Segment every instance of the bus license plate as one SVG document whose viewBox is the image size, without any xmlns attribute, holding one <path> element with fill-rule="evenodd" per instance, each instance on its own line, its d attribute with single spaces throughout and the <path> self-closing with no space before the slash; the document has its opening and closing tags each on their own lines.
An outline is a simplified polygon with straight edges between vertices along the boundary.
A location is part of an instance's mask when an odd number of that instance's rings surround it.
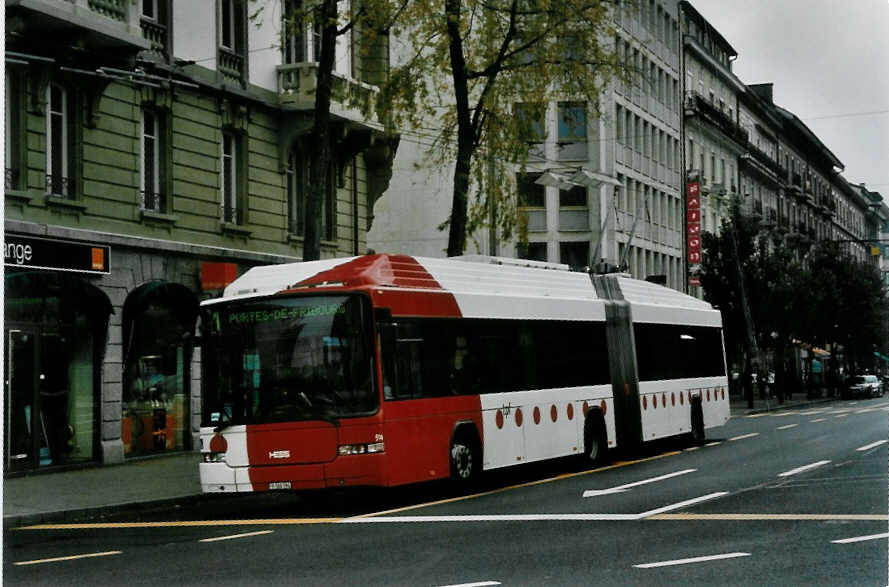
<svg viewBox="0 0 889 587">
<path fill-rule="evenodd" d="M 269 482 L 269 490 L 282 489 L 291 489 L 291 481 L 287 481 L 283 482 Z"/>
</svg>

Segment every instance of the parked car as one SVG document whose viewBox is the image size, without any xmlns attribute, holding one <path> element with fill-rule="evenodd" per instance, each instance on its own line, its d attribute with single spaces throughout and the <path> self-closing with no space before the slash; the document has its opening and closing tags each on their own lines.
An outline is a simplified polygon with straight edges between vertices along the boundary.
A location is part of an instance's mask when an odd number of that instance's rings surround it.
<svg viewBox="0 0 889 587">
<path fill-rule="evenodd" d="M 849 382 L 848 390 L 851 397 L 859 396 L 872 397 L 879 397 L 883 395 L 883 386 L 879 379 L 874 375 L 862 375 L 853 377 Z"/>
</svg>

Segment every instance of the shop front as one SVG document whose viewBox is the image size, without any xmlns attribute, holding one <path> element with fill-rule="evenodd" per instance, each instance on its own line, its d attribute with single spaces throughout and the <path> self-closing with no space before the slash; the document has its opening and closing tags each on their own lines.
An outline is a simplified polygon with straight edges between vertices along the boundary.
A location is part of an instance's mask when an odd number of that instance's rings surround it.
<svg viewBox="0 0 889 587">
<path fill-rule="evenodd" d="M 141 285 L 129 294 L 123 308 L 123 331 L 124 365 L 121 433 L 125 457 L 132 457 L 191 449 L 190 417 L 192 339 L 199 304 L 193 293 L 181 284 L 158 280 Z"/>
<path fill-rule="evenodd" d="M 112 305 L 104 292 L 90 282 L 89 274 L 100 275 L 108 272 L 108 247 L 103 247 L 7 235 L 6 245 L 22 253 L 10 261 L 8 248 L 4 274 L 5 299 L 4 310 L 4 392 L 5 436 L 4 469 L 9 473 L 88 462 L 98 458 L 101 369 Z"/>
</svg>

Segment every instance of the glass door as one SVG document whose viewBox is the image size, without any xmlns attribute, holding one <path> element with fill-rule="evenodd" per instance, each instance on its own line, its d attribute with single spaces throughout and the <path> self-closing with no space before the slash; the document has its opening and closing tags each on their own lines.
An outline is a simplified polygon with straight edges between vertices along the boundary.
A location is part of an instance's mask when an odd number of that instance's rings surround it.
<svg viewBox="0 0 889 587">
<path fill-rule="evenodd" d="M 7 471 L 17 471 L 35 468 L 41 463 L 48 464 L 50 460 L 44 422 L 36 404 L 38 381 L 36 333 L 30 331 L 9 329 L 7 333 L 7 352 L 5 356 L 5 386 L 6 428 L 7 434 L 6 443 L 5 466 Z"/>
</svg>

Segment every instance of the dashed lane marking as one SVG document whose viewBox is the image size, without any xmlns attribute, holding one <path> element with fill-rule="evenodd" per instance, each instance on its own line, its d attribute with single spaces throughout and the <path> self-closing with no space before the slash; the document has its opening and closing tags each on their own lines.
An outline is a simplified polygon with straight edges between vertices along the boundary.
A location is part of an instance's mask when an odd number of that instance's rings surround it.
<svg viewBox="0 0 889 587">
<path fill-rule="evenodd" d="M 657 482 L 679 476 L 694 472 L 698 469 L 687 469 L 680 471 L 671 473 L 660 476 L 631 483 L 603 490 L 585 490 L 582 496 L 585 498 L 624 492 L 629 489 L 639 486 Z"/>
<path fill-rule="evenodd" d="M 761 513 L 716 513 L 710 514 L 700 513 L 663 513 L 645 519 L 648 520 L 702 521 L 827 521 L 889 521 L 889 514 L 807 514 Z"/>
<path fill-rule="evenodd" d="M 458 584 L 443 586 L 441 587 L 487 587 L 492 586 L 501 585 L 501 583 L 496 581 L 480 581 L 482 582 L 477 582 Z"/>
<path fill-rule="evenodd" d="M 750 556 L 750 553 L 738 552 L 730 553 L 697 557 L 667 561 L 632 565 L 636 568 L 640 568 L 644 569 L 679 565 L 700 563 L 734 558 Z"/>
<path fill-rule="evenodd" d="M 857 448 L 856 451 L 862 451 L 860 452 L 866 451 L 881 445 L 886 444 L 889 440 L 880 440 L 864 446 Z"/>
<path fill-rule="evenodd" d="M 755 437 L 759 435 L 761 433 L 755 432 L 751 433 L 734 437 L 727 439 L 730 441 L 736 441 L 749 438 Z"/>
<path fill-rule="evenodd" d="M 105 552 L 93 553 L 58 557 L 34 560 L 26 561 L 14 562 L 13 565 L 18 566 L 23 566 L 50 563 L 69 561 L 88 558 L 92 558 L 116 555 L 121 554 L 123 551 L 107 551 Z"/>
<path fill-rule="evenodd" d="M 714 441 L 716 442 L 711 442 L 704 445 L 706 447 L 710 447 L 717 446 L 721 444 L 721 441 Z"/>
<path fill-rule="evenodd" d="M 889 533 L 878 534 L 844 539 L 834 540 L 830 542 L 840 544 L 846 544 L 859 542 L 866 541 L 884 539 L 889 538 Z"/>
<path fill-rule="evenodd" d="M 817 423 L 826 421 L 826 419 L 824 418 L 818 418 L 820 419 L 816 419 L 809 421 L 812 423 Z"/>
<path fill-rule="evenodd" d="M 797 424 L 790 424 L 782 426 L 781 426 L 776 429 L 778 430 L 784 430 L 796 427 L 799 425 Z"/>
<path fill-rule="evenodd" d="M 817 462 L 802 466 L 782 473 L 777 476 L 782 477 L 786 477 L 794 475 L 814 469 L 832 462 L 828 460 L 823 460 Z"/>
<path fill-rule="evenodd" d="M 266 530 L 264 531 L 259 531 L 225 536 L 201 539 L 199 542 L 206 543 L 230 540 L 256 536 L 270 534 L 274 532 L 271 530 Z"/>
</svg>

